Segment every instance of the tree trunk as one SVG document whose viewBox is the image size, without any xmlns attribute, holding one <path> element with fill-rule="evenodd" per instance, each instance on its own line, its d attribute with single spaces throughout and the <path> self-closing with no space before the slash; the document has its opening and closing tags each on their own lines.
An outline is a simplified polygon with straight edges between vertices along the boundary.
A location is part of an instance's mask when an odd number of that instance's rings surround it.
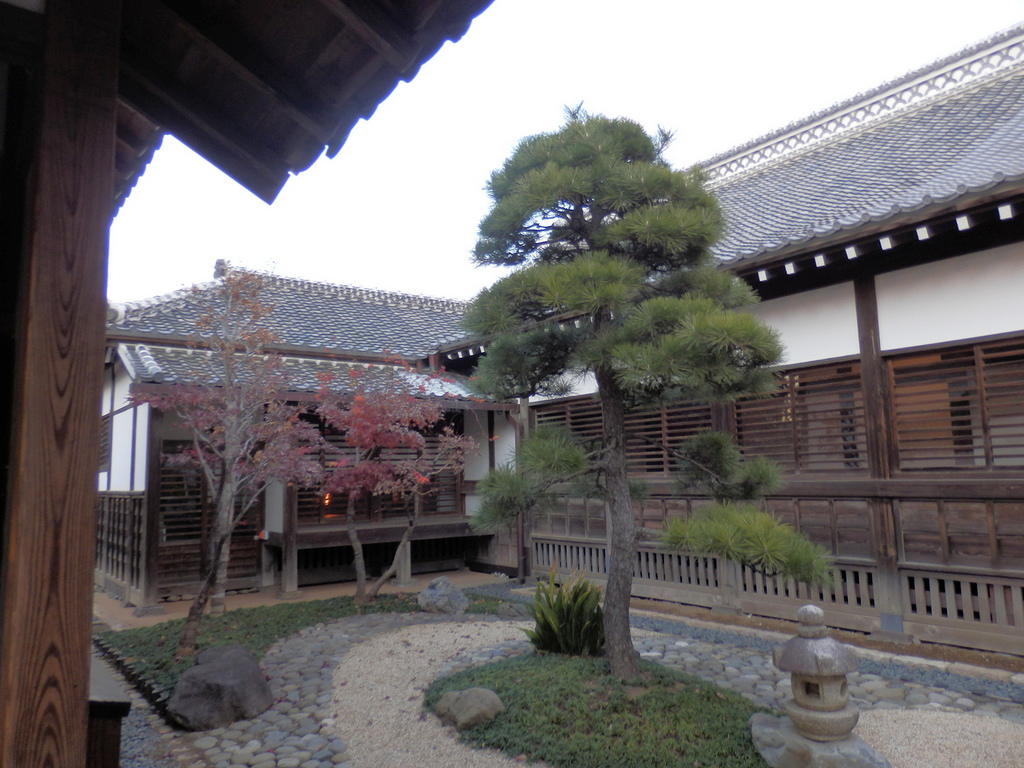
<svg viewBox="0 0 1024 768">
<path fill-rule="evenodd" d="M 367 576 L 363 548 L 355 526 L 355 499 L 350 495 L 348 500 L 346 514 L 346 528 L 353 551 L 353 562 L 356 573 L 356 589 L 353 601 L 358 604 L 364 604 L 370 602 L 372 598 L 368 598 L 366 594 L 366 586 Z"/>
<path fill-rule="evenodd" d="M 221 561 L 220 548 L 215 545 L 207 569 L 206 574 L 200 587 L 192 602 L 175 654 L 175 659 L 179 660 L 190 657 L 195 655 L 198 633 L 204 612 L 216 582 Z"/>
<path fill-rule="evenodd" d="M 223 615 L 226 610 L 226 587 L 230 554 L 230 546 L 231 532 L 228 532 L 224 539 L 220 555 L 217 561 L 216 576 L 214 583 L 211 588 L 210 601 L 210 615 Z"/>
<path fill-rule="evenodd" d="M 399 543 L 392 561 L 388 569 L 375 582 L 370 588 L 367 597 L 367 602 L 372 602 L 386 582 L 397 572 L 404 550 L 408 545 L 422 508 L 422 497 L 417 493 L 414 502 L 414 509 L 412 514 L 409 518 L 409 523 Z"/>
<path fill-rule="evenodd" d="M 178 659 L 190 657 L 195 654 L 198 632 L 206 606 L 214 598 L 215 605 L 219 600 L 219 609 L 213 608 L 214 613 L 224 613 L 224 590 L 229 552 L 229 542 L 233 528 L 234 494 L 222 487 L 217 507 L 206 565 L 207 570 L 199 590 L 193 600 L 175 654 Z"/>
<path fill-rule="evenodd" d="M 226 476 L 223 480 L 218 501 L 209 558 L 210 567 L 215 569 L 214 579 L 210 586 L 210 593 L 209 597 L 211 614 L 222 615 L 225 611 L 226 584 L 230 551 L 230 539 L 234 526 L 234 516 L 236 497 L 234 472 L 229 468 L 225 470 Z"/>
<path fill-rule="evenodd" d="M 624 409 L 622 392 L 610 374 L 598 374 L 598 390 L 602 408 L 604 445 L 606 453 L 604 466 L 610 527 L 607 579 L 604 614 L 607 649 L 612 675 L 622 680 L 639 677 L 638 655 L 632 643 L 629 614 L 633 568 L 636 546 L 636 525 L 629 491 L 625 443 Z"/>
</svg>

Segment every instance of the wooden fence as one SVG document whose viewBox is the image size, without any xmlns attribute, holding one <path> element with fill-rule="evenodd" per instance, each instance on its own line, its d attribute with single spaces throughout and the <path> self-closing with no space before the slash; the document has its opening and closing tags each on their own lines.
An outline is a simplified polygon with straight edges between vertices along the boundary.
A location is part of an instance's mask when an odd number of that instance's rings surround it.
<svg viewBox="0 0 1024 768">
<path fill-rule="evenodd" d="M 829 626 L 872 633 L 882 629 L 880 605 L 902 605 L 903 631 L 920 640 L 1015 654 L 1024 653 L 1024 578 L 1000 577 L 988 574 L 908 567 L 898 568 L 898 595 L 884 594 L 888 580 L 880 578 L 878 566 L 837 558 L 833 583 L 827 588 L 813 587 L 787 579 L 766 576 L 717 557 L 671 552 L 649 542 L 636 548 L 633 571 L 633 592 L 635 596 L 791 620 L 800 606 L 811 602 L 824 609 Z M 576 571 L 602 584 L 607 568 L 606 540 L 536 534 L 532 536 L 532 575 L 544 578 L 552 569 L 563 578 Z"/>
<path fill-rule="evenodd" d="M 116 493 L 106 492 L 99 494 L 97 506 L 97 537 L 94 581 L 97 586 L 129 602 L 139 604 L 144 578 L 144 564 L 143 547 L 145 539 L 144 493 Z"/>
</svg>

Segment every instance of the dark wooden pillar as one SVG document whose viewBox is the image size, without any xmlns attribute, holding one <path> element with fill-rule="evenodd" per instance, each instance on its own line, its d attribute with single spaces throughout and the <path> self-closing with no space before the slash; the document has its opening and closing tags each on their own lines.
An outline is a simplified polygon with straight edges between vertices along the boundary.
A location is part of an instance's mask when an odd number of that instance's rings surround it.
<svg viewBox="0 0 1024 768">
<path fill-rule="evenodd" d="M 297 534 L 298 490 L 292 483 L 285 488 L 282 528 L 281 567 L 281 586 L 279 596 L 283 598 L 294 598 L 300 596 L 298 581 L 298 557 Z"/>
<path fill-rule="evenodd" d="M 855 299 L 859 338 L 868 461 L 871 477 L 883 481 L 891 478 L 896 463 L 894 446 L 891 389 L 887 368 L 881 354 L 880 333 L 875 282 L 873 277 L 863 277 L 854 282 Z M 898 572 L 897 530 L 892 499 L 882 496 L 870 499 L 875 557 L 879 569 L 874 591 L 876 608 L 880 614 L 880 628 L 882 633 L 895 639 L 903 638 L 902 590 Z"/>
<path fill-rule="evenodd" d="M 138 406 L 149 410 L 146 453 L 146 481 L 141 538 L 137 545 L 141 547 L 139 597 L 137 605 L 141 608 L 151 608 L 157 606 L 159 598 L 159 559 L 161 516 L 160 508 L 162 484 L 162 457 L 165 427 L 164 412 L 150 406 Z"/>
<path fill-rule="evenodd" d="M 112 211 L 120 0 L 47 0 L 35 137 L 24 201 L 25 219 L 21 250 L 22 264 L 16 307 L 15 360 L 11 406 L 10 464 L 6 477 L 0 615 L 0 764 L 12 768 L 82 768 L 86 763 L 92 584 L 100 401 L 104 338 L 107 235 Z"/>
</svg>

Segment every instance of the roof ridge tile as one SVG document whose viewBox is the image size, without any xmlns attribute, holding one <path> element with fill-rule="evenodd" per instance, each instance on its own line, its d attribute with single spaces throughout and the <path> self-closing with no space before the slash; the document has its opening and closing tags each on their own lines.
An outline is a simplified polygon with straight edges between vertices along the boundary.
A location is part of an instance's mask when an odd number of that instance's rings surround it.
<svg viewBox="0 0 1024 768">
<path fill-rule="evenodd" d="M 727 179 L 835 138 L 884 118 L 899 114 L 909 108 L 922 107 L 935 101 L 948 98 L 997 78 L 1007 76 L 1024 64 L 1024 23 L 1012 26 L 956 52 L 864 92 L 710 158 L 699 165 L 707 172 L 709 187 L 713 188 Z"/>
</svg>

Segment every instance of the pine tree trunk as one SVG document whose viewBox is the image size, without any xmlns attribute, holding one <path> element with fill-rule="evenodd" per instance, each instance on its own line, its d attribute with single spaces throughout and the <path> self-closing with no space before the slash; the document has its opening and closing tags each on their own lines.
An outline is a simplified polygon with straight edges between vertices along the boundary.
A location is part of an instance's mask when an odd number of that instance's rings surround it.
<svg viewBox="0 0 1024 768">
<path fill-rule="evenodd" d="M 622 393 L 610 374 L 598 375 L 598 390 L 602 408 L 604 446 L 607 452 L 604 460 L 607 497 L 609 511 L 611 547 L 609 551 L 604 613 L 607 650 L 612 675 L 621 680 L 639 677 L 639 660 L 632 641 L 629 615 L 633 568 L 636 546 L 636 525 L 629 491 L 625 443 L 624 399 Z"/>
</svg>

